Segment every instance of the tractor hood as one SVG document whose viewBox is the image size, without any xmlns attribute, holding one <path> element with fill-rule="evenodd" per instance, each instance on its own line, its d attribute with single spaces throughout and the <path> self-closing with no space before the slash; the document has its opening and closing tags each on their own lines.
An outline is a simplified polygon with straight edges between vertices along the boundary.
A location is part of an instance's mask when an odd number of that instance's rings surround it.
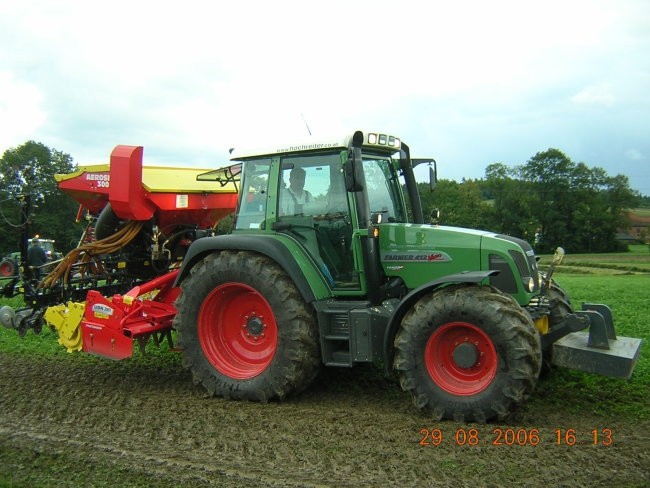
<svg viewBox="0 0 650 488">
<path fill-rule="evenodd" d="M 515 273 L 520 274 L 512 256 L 519 255 L 528 263 L 530 257 L 534 261 L 532 250 L 528 244 L 518 239 L 490 232 L 463 228 L 417 224 L 405 224 L 388 223 L 379 225 L 380 259 L 384 271 L 387 276 L 401 278 L 410 290 L 436 279 L 453 274 L 472 271 L 484 271 L 494 268 L 489 264 L 496 257 Z"/>
</svg>

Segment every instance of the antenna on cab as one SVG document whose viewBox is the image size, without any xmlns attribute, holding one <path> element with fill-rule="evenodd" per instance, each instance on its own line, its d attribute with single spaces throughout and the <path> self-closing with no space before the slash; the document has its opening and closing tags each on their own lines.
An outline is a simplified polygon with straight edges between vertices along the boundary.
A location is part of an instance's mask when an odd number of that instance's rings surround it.
<svg viewBox="0 0 650 488">
<path fill-rule="evenodd" d="M 301 117 L 303 120 L 310 136 L 312 135 L 311 131 L 304 116 L 305 115 L 301 113 Z"/>
</svg>

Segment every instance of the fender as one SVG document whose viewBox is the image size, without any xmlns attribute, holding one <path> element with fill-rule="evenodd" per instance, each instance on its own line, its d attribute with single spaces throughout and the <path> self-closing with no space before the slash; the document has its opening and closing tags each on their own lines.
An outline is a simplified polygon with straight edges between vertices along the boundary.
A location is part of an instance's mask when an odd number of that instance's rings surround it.
<svg viewBox="0 0 650 488">
<path fill-rule="evenodd" d="M 427 293 L 431 292 L 445 285 L 461 283 L 474 284 L 478 284 L 490 276 L 499 273 L 495 270 L 484 271 L 464 272 L 445 276 L 425 284 L 413 290 L 407 294 L 397 306 L 389 321 L 389 323 L 384 333 L 383 346 L 383 357 L 386 375 L 389 375 L 392 369 L 392 365 L 394 353 L 394 338 L 401 323 L 402 319 L 409 309 L 423 296 Z"/>
<path fill-rule="evenodd" d="M 312 303 L 316 298 L 313 289 L 289 248 L 280 240 L 265 236 L 258 235 L 252 236 L 231 234 L 227 235 L 200 238 L 191 244 L 183 261 L 180 272 L 174 284 L 176 288 L 188 276 L 191 269 L 207 255 L 215 251 L 230 250 L 252 251 L 266 256 L 273 260 L 280 265 L 293 281 L 306 303 Z"/>
</svg>

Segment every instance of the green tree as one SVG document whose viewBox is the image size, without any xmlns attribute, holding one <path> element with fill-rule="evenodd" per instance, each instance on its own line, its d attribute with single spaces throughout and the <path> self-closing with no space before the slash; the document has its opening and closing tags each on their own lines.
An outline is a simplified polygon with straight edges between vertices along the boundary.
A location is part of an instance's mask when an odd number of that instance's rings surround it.
<svg viewBox="0 0 650 488">
<path fill-rule="evenodd" d="M 618 231 L 629 227 L 625 210 L 637 206 L 646 200 L 630 188 L 628 178 L 622 175 L 610 176 L 600 167 L 589 167 L 584 163 L 575 163 L 559 149 L 550 148 L 536 154 L 522 165 L 511 168 L 502 163 L 494 163 L 487 166 L 484 180 L 465 180 L 459 183 L 442 179 L 432 194 L 424 183 L 419 186 L 425 214 L 433 208 L 441 209 L 443 224 L 490 230 L 522 238 L 534 244 L 537 252 L 548 253 L 560 245 L 570 252 L 607 252 L 623 250 L 623 245 L 615 239 Z M 536 242 L 538 234 L 542 238 Z"/>
<path fill-rule="evenodd" d="M 635 207 L 648 208 L 650 208 L 650 196 L 644 195 L 639 195 L 635 204 Z"/>
<path fill-rule="evenodd" d="M 617 230 L 628 227 L 623 210 L 638 202 L 639 195 L 630 189 L 627 177 L 620 175 L 611 178 L 602 168 L 591 168 L 583 163 L 575 163 L 558 149 L 551 148 L 538 153 L 521 166 L 508 170 L 498 165 L 491 165 L 486 173 L 486 183 L 495 200 L 495 207 L 502 231 L 516 235 L 518 230 L 521 235 L 530 240 L 531 227 L 536 226 L 541 230 L 542 239 L 536 246 L 538 252 L 551 252 L 560 245 L 570 252 L 600 252 L 621 250 L 621 246 L 616 240 Z M 510 180 L 510 174 L 518 177 Z M 517 230 L 517 219 L 520 224 Z"/>
<path fill-rule="evenodd" d="M 28 141 L 22 145 L 6 150 L 0 160 L 0 210 L 4 219 L 0 233 L 2 237 L 0 247 L 2 254 L 18 250 L 23 230 L 19 227 L 20 221 L 21 203 L 27 195 L 31 201 L 28 223 L 30 236 L 37 234 L 42 237 L 56 239 L 58 250 L 66 251 L 72 247 L 80 232 L 80 227 L 71 225 L 74 221 L 77 205 L 74 201 L 58 189 L 54 174 L 73 172 L 76 168 L 70 155 L 50 148 L 43 144 L 33 141 Z"/>
<path fill-rule="evenodd" d="M 549 252 L 559 245 L 563 245 L 573 252 L 571 245 L 566 243 L 566 238 L 569 233 L 569 221 L 571 209 L 570 194 L 570 188 L 571 174 L 574 164 L 561 150 L 551 148 L 543 152 L 539 152 L 526 163 L 517 169 L 522 180 L 530 184 L 530 192 L 528 198 L 532 214 L 539 224 L 543 238 L 538 245 L 538 252 Z"/>
<path fill-rule="evenodd" d="M 483 183 L 485 196 L 493 202 L 492 213 L 493 229 L 498 232 L 526 239 L 530 241 L 534 240 L 535 233 L 540 224 L 535 217 L 531 207 L 531 184 L 513 177 L 515 171 L 508 168 L 502 163 L 493 163 L 487 167 L 485 179 Z"/>
<path fill-rule="evenodd" d="M 420 183 L 419 190 L 422 197 L 425 216 L 429 216 L 434 207 L 441 211 L 440 224 L 477 229 L 491 229 L 493 224 L 490 206 L 482 197 L 480 186 L 478 180 L 464 180 L 460 183 L 450 180 L 439 180 L 434 192 L 430 192 L 427 183 Z"/>
<path fill-rule="evenodd" d="M 610 248 L 621 245 L 615 239 L 616 232 L 620 229 L 629 229 L 630 225 L 629 219 L 625 210 L 634 206 L 639 201 L 639 193 L 632 190 L 629 185 L 629 177 L 620 174 L 613 177 L 606 177 L 603 185 L 604 189 L 600 197 L 604 200 L 604 206 L 605 211 L 604 220 L 604 227 L 608 232 Z"/>
</svg>

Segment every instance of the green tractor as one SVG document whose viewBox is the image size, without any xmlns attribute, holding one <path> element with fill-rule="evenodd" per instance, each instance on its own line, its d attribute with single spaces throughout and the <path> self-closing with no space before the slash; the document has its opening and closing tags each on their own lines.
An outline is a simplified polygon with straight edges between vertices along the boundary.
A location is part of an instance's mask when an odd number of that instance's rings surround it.
<svg viewBox="0 0 650 488">
<path fill-rule="evenodd" d="M 20 251 L 14 251 L 0 260 L 0 278 L 10 278 L 18 276 L 21 271 L 20 264 L 22 260 Z M 42 247 L 45 252 L 47 263 L 41 267 L 40 273 L 45 273 L 53 267 L 52 262 L 62 258 L 62 253 L 56 251 L 54 247 L 55 241 L 51 239 L 45 239 L 39 238 L 38 240 L 40 247 Z M 27 240 L 27 247 L 32 246 L 32 240 L 31 238 Z"/>
<path fill-rule="evenodd" d="M 175 284 L 181 287 L 174 323 L 184 355 L 184 364 L 209 393 L 228 398 L 261 401 L 284 398 L 308 387 L 322 366 L 350 367 L 365 362 L 383 363 L 387 372 L 396 371 L 403 389 L 411 393 L 415 405 L 437 418 L 484 422 L 505 417 L 533 391 L 544 362 L 629 379 L 637 359 L 641 340 L 615 336 L 610 310 L 604 305 L 586 304 L 581 311 L 574 311 L 568 298 L 547 273 L 540 272 L 532 247 L 522 239 L 481 231 L 425 223 L 413 167 L 429 160 L 412 160 L 408 146 L 395 136 L 357 132 L 345 138 L 232 155 L 233 166 L 200 175 L 198 179 L 237 184 L 240 196 L 232 234 L 202 238 L 192 243 Z"/>
</svg>

